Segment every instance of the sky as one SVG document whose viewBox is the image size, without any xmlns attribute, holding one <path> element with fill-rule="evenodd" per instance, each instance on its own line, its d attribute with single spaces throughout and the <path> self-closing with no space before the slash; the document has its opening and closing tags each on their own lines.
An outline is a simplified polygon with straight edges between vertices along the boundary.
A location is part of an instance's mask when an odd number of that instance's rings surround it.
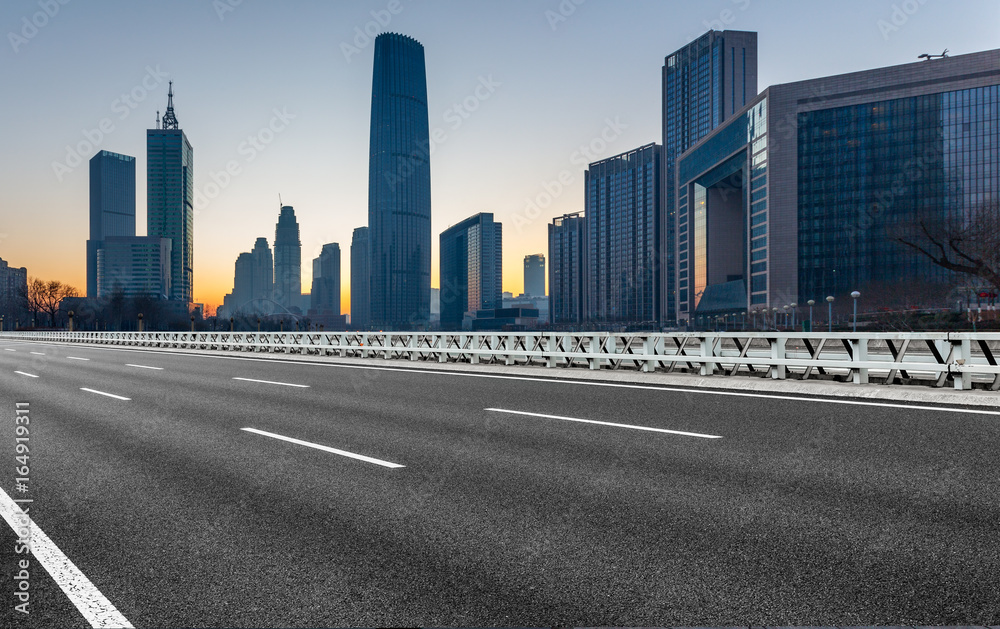
<svg viewBox="0 0 1000 629">
<path fill-rule="evenodd" d="M 136 157 L 137 235 L 146 235 L 145 131 L 166 108 L 168 81 L 173 80 L 176 117 L 194 148 L 195 220 L 194 300 L 215 307 L 232 288 L 235 259 L 263 235 L 272 246 L 280 202 L 294 206 L 301 229 L 303 292 L 310 292 L 312 261 L 325 243 L 339 242 L 342 253 L 342 311 L 350 312 L 350 245 L 353 229 L 367 224 L 368 152 L 374 34 L 389 31 L 411 35 L 425 46 L 430 128 L 440 130 L 432 155 L 432 286 L 438 286 L 438 233 L 477 212 L 492 212 L 504 226 L 503 290 L 522 292 L 524 255 L 547 252 L 547 226 L 555 216 L 584 210 L 583 172 L 588 164 L 661 139 L 661 69 L 666 56 L 711 28 L 758 31 L 758 87 L 917 61 L 920 53 L 964 54 L 1000 47 L 1000 3 L 993 0 L 841 0 L 834 2 L 791 0 L 327 0 L 4 0 L 0 5 L 0 192 L 0 258 L 42 279 L 57 279 L 85 289 L 89 206 L 87 161 L 100 149 Z"/>
</svg>

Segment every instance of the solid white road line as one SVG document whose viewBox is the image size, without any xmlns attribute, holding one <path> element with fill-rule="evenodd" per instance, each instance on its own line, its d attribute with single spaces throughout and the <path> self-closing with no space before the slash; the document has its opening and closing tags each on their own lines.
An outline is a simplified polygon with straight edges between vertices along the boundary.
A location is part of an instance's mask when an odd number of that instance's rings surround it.
<svg viewBox="0 0 1000 629">
<path fill-rule="evenodd" d="M 58 585 L 91 626 L 95 628 L 106 628 L 119 627 L 133 629 L 132 625 L 77 567 L 12 499 L 4 490 L 0 487 L 0 514 L 18 537 L 28 539 L 32 554 Z M 7 606 L 15 602 L 5 602 Z"/>
<path fill-rule="evenodd" d="M 390 468 L 402 468 L 406 466 L 370 457 L 341 450 L 273 433 L 245 427 L 241 430 L 296 444 L 363 461 Z"/>
<path fill-rule="evenodd" d="M 25 376 L 33 378 L 37 378 L 40 376 L 20 371 L 15 371 L 15 373 Z"/>
<path fill-rule="evenodd" d="M 81 388 L 80 390 L 97 394 L 109 397 L 120 400 L 129 401 L 131 398 L 119 396 L 117 395 L 99 391 L 87 388 Z"/>
<path fill-rule="evenodd" d="M 17 350 L 9 348 L 5 348 L 5 351 L 16 352 Z"/>
<path fill-rule="evenodd" d="M 79 360 L 84 361 L 88 361 L 91 359 L 87 358 L 75 357 L 71 356 L 67 356 L 68 359 Z"/>
<path fill-rule="evenodd" d="M 126 364 L 126 366 L 155 370 L 162 370 L 165 368 L 141 365 L 135 364 Z"/>
<path fill-rule="evenodd" d="M 40 352 L 30 352 L 31 354 L 36 355 L 45 355 L 44 353 Z"/>
<path fill-rule="evenodd" d="M 320 366 L 336 368 L 417 373 L 433 375 L 526 381 L 554 384 L 591 386 L 659 391 L 666 393 L 685 393 L 794 401 L 800 403 L 821 403 L 881 407 L 985 415 L 1000 416 L 1000 411 L 950 407 L 946 406 L 925 406 L 914 404 L 899 404 L 888 402 L 877 402 L 855 399 L 843 399 L 806 397 L 805 392 L 801 396 L 702 388 L 691 388 L 668 385 L 661 386 L 597 381 L 576 380 L 558 377 L 536 377 L 481 373 L 462 373 L 454 371 L 344 364 L 258 358 L 209 354 L 202 355 L 183 351 L 155 350 L 132 348 L 91 347 L 90 350 L 167 354 L 200 358 L 292 364 Z M 57 344 L 49 342 L 44 345 L 59 347 L 74 345 L 70 343 Z"/>
<path fill-rule="evenodd" d="M 593 424 L 647 431 L 702 438 L 711 439 L 721 439 L 721 436 L 649 427 L 593 420 L 575 418 L 519 411 L 494 408 L 487 408 L 483 410 L 489 411 L 505 413 L 560 420 Z"/>
<path fill-rule="evenodd" d="M 295 387 L 304 388 L 309 388 L 311 385 L 306 385 L 287 383 L 271 381 L 252 379 L 239 377 L 234 377 L 233 380 L 238 380 L 243 381 L 278 385 Z"/>
</svg>

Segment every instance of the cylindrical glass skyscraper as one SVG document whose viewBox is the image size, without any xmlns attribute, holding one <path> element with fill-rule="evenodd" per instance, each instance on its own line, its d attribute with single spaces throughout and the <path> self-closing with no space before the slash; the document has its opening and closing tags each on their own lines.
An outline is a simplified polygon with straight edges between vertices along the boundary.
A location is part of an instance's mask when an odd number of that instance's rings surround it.
<svg viewBox="0 0 1000 629">
<path fill-rule="evenodd" d="M 393 33 L 384 33 L 375 40 L 370 146 L 369 195 L 370 279 L 370 322 L 373 327 L 384 329 L 421 329 L 428 324 L 430 312 L 431 216 L 428 108 L 424 51 L 422 44 L 409 37 Z"/>
</svg>

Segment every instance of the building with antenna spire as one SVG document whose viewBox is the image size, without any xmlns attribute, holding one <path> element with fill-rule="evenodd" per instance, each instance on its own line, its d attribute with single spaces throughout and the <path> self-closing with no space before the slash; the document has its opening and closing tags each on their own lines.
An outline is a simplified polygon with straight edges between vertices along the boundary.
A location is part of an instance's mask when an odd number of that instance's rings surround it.
<svg viewBox="0 0 1000 629">
<path fill-rule="evenodd" d="M 149 236 L 171 240 L 170 267 L 170 299 L 189 303 L 193 302 L 193 253 L 194 249 L 193 172 L 193 149 L 184 132 L 180 127 L 174 110 L 171 80 L 168 95 L 168 102 L 166 111 L 160 120 L 158 111 L 156 128 L 147 130 L 147 232 Z"/>
</svg>

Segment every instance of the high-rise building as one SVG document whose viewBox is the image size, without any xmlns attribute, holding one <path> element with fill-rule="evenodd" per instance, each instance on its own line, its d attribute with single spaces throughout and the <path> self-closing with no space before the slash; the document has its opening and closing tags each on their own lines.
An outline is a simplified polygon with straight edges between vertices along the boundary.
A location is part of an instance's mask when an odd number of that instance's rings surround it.
<svg viewBox="0 0 1000 629">
<path fill-rule="evenodd" d="M 290 310 L 296 308 L 301 310 L 301 246 L 299 226 L 292 206 L 282 206 L 276 225 L 274 247 L 274 300 L 282 306 Z"/>
<path fill-rule="evenodd" d="M 370 284 L 369 261 L 369 232 L 368 227 L 360 227 L 353 230 L 351 249 L 351 268 L 350 272 L 351 282 L 350 286 L 351 294 L 351 324 L 352 328 L 361 330 L 368 329 L 370 322 L 370 311 L 369 288 Z"/>
<path fill-rule="evenodd" d="M 26 305 L 25 300 L 27 285 L 27 269 L 23 267 L 19 268 L 10 266 L 6 261 L 0 259 L 0 316 L 4 317 L 5 321 L 3 325 L 3 330 L 13 330 L 17 322 L 18 317 L 23 313 Z"/>
<path fill-rule="evenodd" d="M 525 256 L 524 261 L 524 294 L 535 297 L 542 297 L 546 295 L 545 286 L 545 255 L 540 253 Z"/>
<path fill-rule="evenodd" d="M 265 302 L 273 299 L 274 291 L 274 265 L 272 253 L 266 238 L 258 237 L 251 252 L 253 267 L 253 279 L 250 299 Z"/>
<path fill-rule="evenodd" d="M 719 314 L 778 308 L 834 296 L 838 303 L 850 302 L 849 292 L 859 290 L 869 304 L 889 305 L 890 293 L 903 291 L 904 306 L 945 306 L 955 303 L 944 297 L 957 286 L 956 277 L 898 239 L 919 236 L 920 224 L 934 226 L 962 220 L 985 206 L 1000 188 L 1000 72 L 1000 50 L 989 51 L 771 86 L 677 160 L 678 216 L 686 218 L 679 228 L 678 318 L 702 327 Z"/>
<path fill-rule="evenodd" d="M 591 164 L 585 174 L 585 201 L 587 228 L 587 296 L 584 318 L 587 322 L 632 324 L 655 328 L 659 326 L 660 267 L 657 262 L 660 210 L 660 180 L 661 146 L 650 144 Z"/>
<path fill-rule="evenodd" d="M 119 292 L 128 297 L 151 297 L 157 299 L 167 299 L 171 292 L 172 275 L 170 271 L 172 242 L 169 238 L 126 236 L 106 236 L 97 252 L 97 297 L 108 297 Z"/>
<path fill-rule="evenodd" d="M 404 329 L 425 327 L 429 323 L 431 248 L 431 188 L 429 150 L 429 129 L 424 47 L 411 37 L 386 32 L 375 39 L 371 121 L 369 187 L 370 317 L 372 326 L 387 329 Z"/>
<path fill-rule="evenodd" d="M 235 261 L 233 298 L 234 312 L 245 315 L 256 314 L 252 301 L 254 297 L 254 281 L 256 273 L 255 262 L 253 254 L 248 252 L 242 252 Z"/>
<path fill-rule="evenodd" d="M 135 182 L 135 158 L 103 150 L 90 159 L 90 220 L 89 239 L 87 243 L 87 282 L 86 293 L 87 297 L 96 297 L 98 293 L 97 282 L 97 252 L 106 236 L 136 236 L 135 213 L 135 199 L 136 195 Z"/>
<path fill-rule="evenodd" d="M 688 216 L 678 217 L 676 162 L 679 156 L 740 110 L 757 96 L 757 34 L 751 31 L 710 31 L 666 57 L 662 72 L 663 160 L 662 207 L 665 217 L 660 223 L 660 260 L 662 285 L 660 307 L 663 322 L 674 322 L 677 318 L 676 309 L 678 278 L 690 279 L 677 264 L 678 255 L 689 253 L 686 249 L 678 253 L 678 226 L 686 224 Z M 680 238 L 680 247 L 685 246 L 685 240 Z"/>
<path fill-rule="evenodd" d="M 587 219 L 579 213 L 573 213 L 554 218 L 548 229 L 549 293 L 549 312 L 550 322 L 555 325 L 576 324 L 583 322 L 586 299 L 587 275 Z"/>
<path fill-rule="evenodd" d="M 313 275 L 311 293 L 311 309 L 321 313 L 332 313 L 339 316 L 341 309 L 341 251 L 338 243 L 331 243 L 323 245 L 320 255 L 313 260 Z"/>
<path fill-rule="evenodd" d="M 492 213 L 479 213 L 449 228 L 440 234 L 440 323 L 443 330 L 461 329 L 465 312 L 502 308 L 502 223 L 494 222 Z"/>
<path fill-rule="evenodd" d="M 155 238 L 166 238 L 171 240 L 170 261 L 170 289 L 168 298 L 189 303 L 193 301 L 194 228 L 193 193 L 193 149 L 184 132 L 179 126 L 173 107 L 172 81 L 168 93 L 168 105 L 159 128 L 147 130 L 147 236 Z"/>
</svg>

